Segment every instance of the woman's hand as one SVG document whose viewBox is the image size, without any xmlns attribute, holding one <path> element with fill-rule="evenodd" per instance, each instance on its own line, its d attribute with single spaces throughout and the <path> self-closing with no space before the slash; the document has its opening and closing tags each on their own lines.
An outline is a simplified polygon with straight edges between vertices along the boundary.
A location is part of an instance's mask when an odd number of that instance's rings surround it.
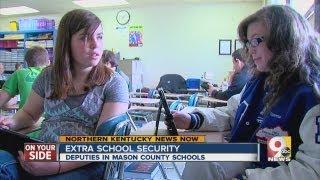
<svg viewBox="0 0 320 180">
<path fill-rule="evenodd" d="M 210 97 L 213 91 L 218 91 L 219 89 L 215 87 L 210 83 L 208 83 L 208 88 L 207 92 L 208 90 L 208 94 Z"/>
<path fill-rule="evenodd" d="M 59 170 L 59 163 L 57 162 L 38 162 L 26 161 L 24 160 L 24 156 L 22 151 L 18 151 L 19 155 L 18 158 L 23 169 L 29 173 L 35 176 L 41 176 L 57 174 Z"/>
<path fill-rule="evenodd" d="M 173 111 L 172 113 L 175 124 L 178 129 L 188 129 L 190 125 L 191 120 L 191 116 L 187 113 L 186 113 L 179 111 Z"/>
<path fill-rule="evenodd" d="M 0 114 L 0 127 L 7 129 L 13 129 L 14 125 L 15 127 L 15 122 L 13 118 L 11 117 L 13 116 L 1 116 Z"/>
</svg>

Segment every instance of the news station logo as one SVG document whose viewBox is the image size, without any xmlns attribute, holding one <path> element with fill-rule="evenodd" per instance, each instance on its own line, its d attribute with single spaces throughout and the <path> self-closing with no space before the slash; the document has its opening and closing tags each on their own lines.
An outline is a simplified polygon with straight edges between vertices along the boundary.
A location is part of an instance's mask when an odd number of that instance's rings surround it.
<svg viewBox="0 0 320 180">
<path fill-rule="evenodd" d="M 57 159 L 57 155 L 56 144 L 52 144 L 36 143 L 25 143 L 24 146 L 24 157 L 26 161 L 56 161 Z"/>
<path fill-rule="evenodd" d="M 268 149 L 267 153 L 268 161 L 290 161 L 291 159 L 291 137 L 289 136 L 281 136 L 277 137 L 274 137 L 269 140 L 268 139 L 267 145 Z"/>
</svg>

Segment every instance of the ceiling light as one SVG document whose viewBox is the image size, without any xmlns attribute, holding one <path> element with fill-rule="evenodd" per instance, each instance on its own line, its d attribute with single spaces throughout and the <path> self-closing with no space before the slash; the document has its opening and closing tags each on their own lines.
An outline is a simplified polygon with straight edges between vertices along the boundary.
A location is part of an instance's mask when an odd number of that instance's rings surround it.
<svg viewBox="0 0 320 180">
<path fill-rule="evenodd" d="M 130 4 L 125 0 L 75 0 L 72 2 L 80 6 L 85 7 L 97 7 L 110 6 L 114 6 L 125 5 Z"/>
<path fill-rule="evenodd" d="M 24 6 L 17 6 L 17 7 L 1 8 L 0 10 L 0 14 L 3 15 L 7 15 L 22 14 L 34 13 L 39 12 L 38 10 Z"/>
</svg>

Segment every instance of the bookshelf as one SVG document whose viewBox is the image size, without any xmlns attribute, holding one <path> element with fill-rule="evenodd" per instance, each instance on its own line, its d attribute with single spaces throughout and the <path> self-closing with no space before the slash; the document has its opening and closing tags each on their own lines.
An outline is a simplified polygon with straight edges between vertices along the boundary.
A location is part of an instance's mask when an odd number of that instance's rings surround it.
<svg viewBox="0 0 320 180">
<path fill-rule="evenodd" d="M 33 46 L 37 45 L 46 48 L 49 54 L 49 57 L 52 62 L 53 58 L 53 54 L 56 34 L 56 31 L 53 29 L 51 30 L 36 30 L 14 31 L 0 32 L 0 61 L 5 67 L 6 73 L 10 73 L 14 71 L 16 67 L 14 67 L 17 62 L 24 64 L 24 55 L 27 49 Z"/>
</svg>

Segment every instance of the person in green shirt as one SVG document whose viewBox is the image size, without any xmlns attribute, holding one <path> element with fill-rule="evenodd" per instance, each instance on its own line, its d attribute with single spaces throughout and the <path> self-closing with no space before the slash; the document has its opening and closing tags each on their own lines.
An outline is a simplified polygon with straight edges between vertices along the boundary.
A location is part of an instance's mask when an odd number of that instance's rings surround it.
<svg viewBox="0 0 320 180">
<path fill-rule="evenodd" d="M 0 109 L 7 104 L 12 97 L 13 99 L 16 95 L 20 95 L 19 110 L 24 105 L 28 97 L 32 87 L 33 82 L 40 73 L 44 67 L 46 67 L 50 63 L 48 54 L 47 50 L 39 46 L 34 46 L 27 50 L 25 56 L 25 60 L 29 68 L 24 68 L 17 70 L 7 79 L 2 88 L 0 92 Z"/>
</svg>

